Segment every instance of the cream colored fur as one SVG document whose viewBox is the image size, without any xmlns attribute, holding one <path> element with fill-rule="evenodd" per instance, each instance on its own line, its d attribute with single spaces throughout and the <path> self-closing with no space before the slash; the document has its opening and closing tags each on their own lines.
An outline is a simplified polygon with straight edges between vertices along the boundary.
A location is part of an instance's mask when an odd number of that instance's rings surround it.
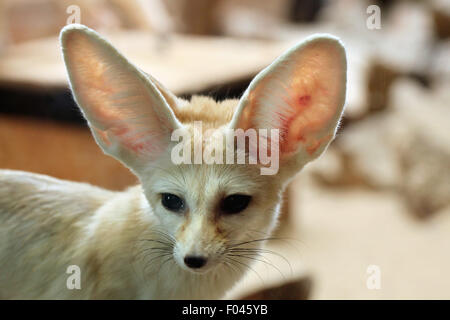
<svg viewBox="0 0 450 320">
<path fill-rule="evenodd" d="M 0 170 L 0 298 L 15 299 L 29 298 L 34 299 L 210 299 L 221 298 L 245 273 L 249 260 L 234 256 L 241 264 L 227 260 L 231 245 L 269 237 L 276 224 L 282 193 L 286 184 L 306 163 L 318 157 L 332 140 L 342 113 L 345 96 L 345 53 L 339 41 L 331 36 L 321 35 L 313 37 L 291 49 L 256 77 L 241 100 L 218 102 L 206 97 L 194 97 L 189 101 L 178 99 L 153 78 L 133 66 L 106 41 L 93 31 L 81 25 L 70 25 L 63 29 L 61 39 L 63 53 L 75 99 L 83 112 L 100 147 L 132 170 L 142 183 L 123 192 L 111 192 L 90 185 L 65 181 L 26 172 Z M 252 128 L 281 128 L 280 171 L 275 175 L 260 175 L 260 165 L 225 164 L 175 165 L 171 159 L 170 131 L 178 129 L 193 131 L 193 121 L 202 121 L 203 129 Z M 219 215 L 216 205 L 225 195 L 243 193 L 253 196 L 249 207 L 238 215 Z M 172 193 L 183 197 L 188 208 L 184 214 L 171 213 L 161 205 L 161 193 Z M 202 255 L 208 258 L 207 266 L 194 272 L 184 265 L 182 258 L 188 254 Z M 66 282 L 69 276 L 66 271 L 73 264 L 81 269 L 81 289 L 67 289 Z M 261 248 L 265 241 L 256 241 L 240 247 Z M 202 143 L 206 146 L 218 141 L 205 139 Z"/>
</svg>

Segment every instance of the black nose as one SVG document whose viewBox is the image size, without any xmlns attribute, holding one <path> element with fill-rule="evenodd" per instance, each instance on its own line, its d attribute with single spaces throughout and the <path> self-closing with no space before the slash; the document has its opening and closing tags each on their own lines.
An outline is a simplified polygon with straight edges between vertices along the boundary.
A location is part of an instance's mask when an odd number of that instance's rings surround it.
<svg viewBox="0 0 450 320">
<path fill-rule="evenodd" d="M 184 259 L 185 264 L 189 267 L 192 268 L 200 268 L 204 266 L 206 264 L 207 260 L 206 258 L 199 256 L 186 256 Z"/>
</svg>

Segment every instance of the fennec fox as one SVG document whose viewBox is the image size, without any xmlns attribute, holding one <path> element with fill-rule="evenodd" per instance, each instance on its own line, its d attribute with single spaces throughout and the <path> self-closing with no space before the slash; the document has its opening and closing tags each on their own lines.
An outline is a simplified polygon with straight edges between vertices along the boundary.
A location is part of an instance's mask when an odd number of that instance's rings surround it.
<svg viewBox="0 0 450 320">
<path fill-rule="evenodd" d="M 290 49 L 255 77 L 241 99 L 218 102 L 206 97 L 195 96 L 189 101 L 176 97 L 159 82 L 130 63 L 104 39 L 95 32 L 82 25 L 68 25 L 61 32 L 60 41 L 73 95 L 88 123 L 95 139 L 104 152 L 122 162 L 139 178 L 140 184 L 123 192 L 112 192 L 86 184 L 63 181 L 42 175 L 6 170 L 0 171 L 0 297 L 10 299 L 205 299 L 221 298 L 243 275 L 252 255 L 262 246 L 276 224 L 283 189 L 293 176 L 308 162 L 318 157 L 333 139 L 343 110 L 346 87 L 346 56 L 341 42 L 330 35 L 316 35 Z M 228 154 L 230 150 L 245 157 L 244 164 L 233 157 L 207 164 L 204 150 L 213 150 L 214 157 Z M 266 149 L 265 156 L 279 161 L 279 168 L 270 171 L 260 152 L 251 159 L 252 151 Z M 234 140 L 250 140 L 252 129 L 258 134 L 257 145 L 239 146 Z M 70 284 L 71 270 L 78 271 L 81 281 Z M 181 162 L 174 158 L 183 152 L 173 152 L 177 148 L 189 155 Z M 223 142 L 230 133 L 234 134 L 231 144 Z M 199 145 L 204 154 L 195 155 Z M 215 134 L 202 135 L 212 128 Z"/>
</svg>

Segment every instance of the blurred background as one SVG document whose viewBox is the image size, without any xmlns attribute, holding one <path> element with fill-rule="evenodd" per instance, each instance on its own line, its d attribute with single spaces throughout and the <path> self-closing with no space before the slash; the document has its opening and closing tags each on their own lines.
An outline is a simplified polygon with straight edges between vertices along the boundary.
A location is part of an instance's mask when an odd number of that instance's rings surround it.
<svg viewBox="0 0 450 320">
<path fill-rule="evenodd" d="M 135 183 L 136 179 L 116 161 L 103 155 L 92 138 L 69 92 L 57 38 L 61 28 L 68 23 L 82 23 L 102 33 L 134 63 L 158 79 L 179 96 L 188 97 L 194 94 L 207 94 L 219 100 L 239 97 L 255 75 L 288 47 L 314 33 L 325 32 L 339 36 L 347 47 L 348 75 L 346 111 L 338 136 L 324 156 L 304 169 L 290 186 L 277 234 L 281 240 L 269 243 L 269 249 L 281 255 L 268 254 L 228 297 L 235 298 L 339 299 L 450 299 L 450 126 L 450 1 L 352 0 L 94 0 L 0 0 L 0 168 L 25 170 L 120 190 Z"/>
</svg>

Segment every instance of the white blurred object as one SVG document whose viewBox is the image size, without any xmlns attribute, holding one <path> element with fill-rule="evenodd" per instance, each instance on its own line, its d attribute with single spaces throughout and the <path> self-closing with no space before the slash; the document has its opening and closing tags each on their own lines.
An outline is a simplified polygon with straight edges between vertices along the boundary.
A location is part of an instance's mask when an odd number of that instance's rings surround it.
<svg viewBox="0 0 450 320">
<path fill-rule="evenodd" d="M 419 2 L 405 2 L 396 2 L 391 9 L 387 22 L 383 28 L 383 33 L 377 41 L 378 45 L 373 48 L 379 60 L 383 61 L 384 64 L 391 66 L 400 72 L 407 72 L 424 73 L 427 67 L 428 57 L 430 53 L 434 38 L 433 31 L 433 23 L 430 9 L 425 3 Z"/>
</svg>

